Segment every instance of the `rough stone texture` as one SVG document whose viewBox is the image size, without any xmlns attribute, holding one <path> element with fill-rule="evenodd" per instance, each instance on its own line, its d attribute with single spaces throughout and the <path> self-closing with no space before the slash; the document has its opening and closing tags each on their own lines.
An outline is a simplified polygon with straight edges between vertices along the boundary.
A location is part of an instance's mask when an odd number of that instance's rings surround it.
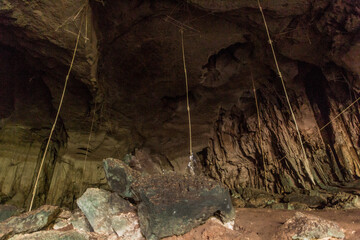
<svg viewBox="0 0 360 240">
<path fill-rule="evenodd" d="M 334 208 L 351 209 L 359 209 L 360 207 L 360 199 L 359 195 L 355 195 L 343 192 L 342 192 L 335 194 L 330 200 L 331 206 L 336 207 Z"/>
<path fill-rule="evenodd" d="M 61 211 L 58 216 L 59 219 L 68 219 L 72 216 L 72 212 L 69 210 L 65 209 L 61 209 Z"/>
<path fill-rule="evenodd" d="M 327 199 L 323 197 L 319 196 L 311 196 L 304 194 L 295 193 L 291 193 L 291 194 L 286 195 L 283 200 L 285 201 L 283 202 L 300 203 L 304 204 L 311 208 L 322 207 L 326 206 L 327 202 Z"/>
<path fill-rule="evenodd" d="M 126 240 L 139 240 L 143 238 L 140 232 L 137 215 L 134 211 L 135 209 L 125 200 L 121 198 L 116 194 L 101 189 L 89 188 L 77 201 L 79 207 L 85 215 L 90 223 L 95 232 L 107 236 L 111 235 L 115 232 L 119 238 Z"/>
<path fill-rule="evenodd" d="M 246 206 L 246 202 L 242 197 L 242 196 L 238 194 L 234 194 L 230 197 L 232 197 L 232 202 L 234 207 L 237 208 L 242 208 Z"/>
<path fill-rule="evenodd" d="M 284 223 L 277 234 L 272 238 L 275 240 L 291 240 L 298 239 L 296 240 L 319 239 L 324 239 L 328 238 L 339 239 L 344 239 L 345 237 L 344 230 L 339 227 L 336 223 L 322 219 L 318 217 L 303 213 L 297 212 L 295 216 Z"/>
<path fill-rule="evenodd" d="M 9 205 L 0 205 L 0 222 L 1 222 L 11 217 L 17 213 L 18 211 L 17 207 Z"/>
<path fill-rule="evenodd" d="M 260 108 L 260 120 L 262 124 L 261 139 L 259 137 L 256 123 L 257 119 L 253 95 L 248 94 L 243 96 L 243 100 L 229 110 L 221 109 L 207 151 L 207 161 L 210 175 L 222 181 L 231 189 L 239 191 L 243 188 L 249 187 L 267 189 L 278 193 L 291 192 L 299 188 L 312 189 L 310 178 L 304 170 L 303 157 L 301 150 L 290 114 L 287 110 L 281 110 L 281 106 L 287 106 L 285 100 L 276 96 L 275 92 L 281 91 L 280 87 L 276 90 L 272 83 L 263 83 L 257 94 L 263 99 Z M 343 114 L 342 118 L 337 118 L 333 123 L 334 127 L 329 127 L 322 132 L 320 137 L 318 127 L 322 126 L 337 115 L 336 109 L 344 109 L 346 104 L 337 105 L 332 97 L 327 98 L 328 94 L 341 98 L 341 92 L 327 84 L 324 75 L 315 67 L 306 74 L 306 67 L 297 81 L 290 84 L 298 85 L 297 92 L 290 91 L 290 100 L 296 103 L 294 109 L 310 163 L 310 168 L 315 180 L 316 185 L 324 189 L 333 183 L 354 180 L 360 173 L 358 153 L 358 125 L 352 125 L 360 120 L 350 111 Z M 323 81 L 321 85 L 314 81 Z M 260 157 L 263 152 L 264 158 Z M 348 99 L 347 104 L 351 103 Z"/>
<path fill-rule="evenodd" d="M 16 235 L 13 237 L 8 240 L 87 240 L 91 239 L 86 233 L 74 230 L 66 231 L 65 232 L 61 231 L 49 230 L 51 231 L 42 231 L 30 234 L 22 234 Z"/>
<path fill-rule="evenodd" d="M 275 194 L 267 192 L 263 190 L 250 188 L 244 188 L 241 193 L 232 192 L 232 199 L 233 205 L 237 207 L 264 208 L 295 210 L 321 209 L 333 206 L 340 208 L 356 208 L 357 196 L 353 194 L 337 193 L 326 193 L 312 190 L 312 191 L 302 193 L 298 192 L 294 192 L 289 194 Z"/>
<path fill-rule="evenodd" d="M 90 232 L 92 231 L 92 228 L 89 223 L 86 217 L 83 212 L 79 211 L 75 211 L 72 215 L 68 220 L 71 225 L 72 225 L 74 229 L 81 231 Z"/>
<path fill-rule="evenodd" d="M 270 206 L 271 209 L 275 209 L 292 210 L 309 210 L 310 208 L 309 206 L 303 203 L 294 202 L 292 203 L 275 203 Z"/>
<path fill-rule="evenodd" d="M 121 196 L 125 198 L 128 197 L 128 198 L 132 198 L 133 197 L 133 193 L 131 191 L 131 186 L 134 181 L 140 176 L 139 172 L 136 171 L 132 169 L 126 164 L 120 160 L 111 158 L 108 158 L 104 160 L 104 168 L 107 180 L 111 189 L 116 192 Z"/>
<path fill-rule="evenodd" d="M 202 176 L 198 176 L 184 175 L 172 172 L 156 175 L 141 174 L 135 170 L 131 169 L 124 161 L 109 158 L 104 160 L 104 166 L 109 183 L 113 191 L 117 192 L 121 195 L 132 198 L 139 203 L 137 211 L 139 216 L 141 230 L 144 236 L 148 239 L 157 239 L 173 235 L 180 235 L 203 223 L 210 217 L 216 214 L 225 222 L 233 221 L 234 216 L 234 212 L 229 191 L 216 181 Z"/>
<path fill-rule="evenodd" d="M 56 217 L 60 211 L 58 207 L 45 205 L 30 212 L 25 213 L 21 215 L 12 217 L 0 223 L 0 239 L 4 239 L 4 235 L 5 236 L 22 233 L 29 233 L 37 231 L 42 229 L 49 225 Z"/>
<path fill-rule="evenodd" d="M 234 211 L 228 190 L 215 181 L 202 177 L 185 176 L 174 173 L 167 173 L 169 174 L 140 178 L 132 187 L 137 198 L 140 202 L 138 206 L 138 213 L 140 221 L 141 231 L 147 239 L 157 239 L 174 235 L 180 235 L 203 223 L 210 217 L 217 213 L 221 217 L 224 222 L 232 221 L 234 217 Z"/>
<path fill-rule="evenodd" d="M 145 165 L 158 172 L 168 167 L 179 172 L 185 172 L 188 159 L 188 133 L 185 90 L 180 41 L 179 24 L 186 23 L 184 36 L 189 82 L 189 93 L 192 116 L 194 152 L 200 156 L 210 175 L 220 180 L 233 190 L 248 187 L 264 189 L 278 193 L 314 188 L 304 167 L 304 161 L 294 126 L 275 68 L 261 16 L 255 0 L 237 1 L 208 0 L 118 1 L 85 1 L 65 0 L 61 1 L 39 0 L 35 1 L 3 0 L 0 4 L 0 76 L 2 80 L 0 90 L 0 194 L 6 202 L 23 207 L 29 205 L 29 194 L 59 101 L 81 19 L 88 25 L 81 27 L 81 40 L 58 125 L 55 132 L 35 202 L 36 206 L 46 203 L 75 207 L 74 201 L 84 190 L 83 185 L 100 187 L 105 185 L 101 162 L 104 156 L 120 158 L 138 148 L 149 149 L 154 164 Z M 353 180 L 360 176 L 359 112 L 357 104 L 318 134 L 318 130 L 356 99 L 360 92 L 359 69 L 359 1 L 347 0 L 273 0 L 262 2 L 269 28 L 303 140 L 316 186 L 325 189 L 331 186 Z M 257 120 L 250 76 L 253 76 L 259 99 L 262 134 L 257 134 Z M 93 133 L 86 165 L 84 159 L 93 112 L 95 112 Z"/>
<path fill-rule="evenodd" d="M 85 232 L 91 232 L 92 228 L 85 215 L 79 210 L 75 210 L 72 214 L 71 212 L 69 217 L 64 214 L 66 217 L 59 215 L 53 227 L 54 230 L 64 230 L 73 229 Z"/>
<path fill-rule="evenodd" d="M 318 232 L 331 232 L 331 229 L 340 229 L 331 222 L 328 222 L 322 219 L 330 220 L 339 224 L 344 230 L 340 230 L 346 233 L 346 239 L 353 240 L 358 240 L 358 233 L 360 232 L 359 219 L 360 209 L 346 210 L 331 209 L 310 211 L 314 216 L 306 215 L 292 211 L 263 209 L 257 208 L 245 208 L 236 210 L 236 219 L 225 224 L 222 223 L 219 219 L 212 217 L 203 224 L 180 236 L 171 236 L 166 240 L 192 240 L 196 239 L 205 240 L 231 239 L 256 240 L 265 240 L 274 239 L 279 240 L 286 239 L 290 240 L 297 239 L 310 240 L 308 239 L 334 240 L 342 237 L 333 232 L 333 237 L 325 237 Z M 7 236 L 6 239 L 31 239 L 35 240 L 40 239 L 50 239 L 77 240 L 81 239 L 98 240 L 119 240 L 130 239 L 135 240 L 140 239 L 132 232 L 128 232 L 128 235 L 124 238 L 125 232 L 120 233 L 122 230 L 118 228 L 118 233 L 113 232 L 111 235 L 79 230 L 75 230 L 70 223 L 70 227 L 62 228 L 57 231 L 53 230 L 41 230 L 37 232 L 29 234 L 17 234 L 13 236 Z M 122 214 L 120 221 L 116 224 L 121 225 L 134 224 L 134 211 L 129 214 Z M 82 216 L 77 209 L 72 213 L 66 210 L 58 215 L 58 220 L 68 220 L 76 216 Z M 291 237 L 294 232 L 298 235 Z M 118 234 L 123 235 L 119 238 Z M 285 225 L 283 223 L 287 221 Z"/>
<path fill-rule="evenodd" d="M 206 223 L 191 230 L 190 232 L 180 236 L 174 236 L 163 239 L 166 240 L 215 240 L 219 239 L 224 240 L 242 240 L 247 239 L 256 240 L 260 240 L 259 236 L 255 233 L 250 233 L 247 231 L 235 231 L 231 229 L 225 227 L 218 219 L 214 218 L 210 218 Z"/>
<path fill-rule="evenodd" d="M 270 205 L 274 203 L 279 201 L 279 197 L 265 191 L 259 190 L 257 189 L 245 188 L 242 193 L 242 197 L 246 202 L 246 207 L 256 207 L 256 208 L 269 206 Z"/>
<path fill-rule="evenodd" d="M 143 240 L 145 239 L 141 233 L 139 223 L 139 219 L 138 215 L 134 212 L 128 212 L 126 213 L 122 213 L 114 217 L 113 217 L 112 221 L 113 225 L 113 229 L 117 235 L 120 239 L 129 240 Z"/>
</svg>

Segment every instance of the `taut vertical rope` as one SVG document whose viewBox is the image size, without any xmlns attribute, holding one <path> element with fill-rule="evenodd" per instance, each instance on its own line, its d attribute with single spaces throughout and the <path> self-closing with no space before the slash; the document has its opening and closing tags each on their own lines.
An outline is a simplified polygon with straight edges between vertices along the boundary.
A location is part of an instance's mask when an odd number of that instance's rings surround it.
<svg viewBox="0 0 360 240">
<path fill-rule="evenodd" d="M 184 70 L 185 78 L 186 90 L 186 94 L 187 110 L 188 116 L 189 134 L 189 151 L 191 157 L 193 155 L 192 144 L 192 134 L 191 121 L 190 106 L 189 106 L 188 81 L 186 65 L 185 56 L 184 43 L 183 30 L 181 27 L 180 32 L 181 32 L 182 48 L 182 54 Z"/>
<path fill-rule="evenodd" d="M 50 135 L 47 142 L 38 172 L 34 187 L 32 194 L 32 197 L 28 212 L 29 210 L 29 213 L 32 209 L 33 204 L 37 189 L 38 183 L 41 173 L 45 159 L 52 136 L 56 126 L 57 121 L 59 116 L 63 101 L 67 86 L 69 77 L 72 69 L 76 54 L 80 37 L 81 33 L 81 29 L 83 21 L 82 17 L 78 33 L 75 46 L 72 58 L 68 72 L 66 77 L 64 86 L 62 94 L 57 112 L 54 123 L 53 124 L 50 133 Z"/>
<path fill-rule="evenodd" d="M 189 97 L 188 80 L 187 73 L 185 56 L 184 43 L 184 39 L 183 28 L 180 29 L 181 35 L 182 54 L 184 70 L 186 89 L 186 95 L 187 111 L 188 115 L 189 135 L 189 155 L 190 153 L 188 167 L 191 174 L 194 175 L 195 173 L 196 158 L 195 157 L 193 153 L 192 144 L 192 137 L 191 118 L 189 101 Z"/>
<path fill-rule="evenodd" d="M 310 170 L 309 165 L 309 164 L 304 146 L 302 141 L 300 132 L 297 123 L 291 104 L 288 96 L 286 88 L 281 71 L 280 70 L 275 52 L 272 41 L 269 31 L 268 27 L 260 2 L 260 0 L 258 0 L 258 4 L 264 23 L 269 42 L 270 45 L 277 70 L 282 83 L 283 88 L 286 98 L 292 117 L 294 121 L 297 133 L 300 143 L 304 157 L 304 160 L 303 164 L 306 171 L 310 179 L 315 186 L 315 183 L 314 178 Z"/>
</svg>

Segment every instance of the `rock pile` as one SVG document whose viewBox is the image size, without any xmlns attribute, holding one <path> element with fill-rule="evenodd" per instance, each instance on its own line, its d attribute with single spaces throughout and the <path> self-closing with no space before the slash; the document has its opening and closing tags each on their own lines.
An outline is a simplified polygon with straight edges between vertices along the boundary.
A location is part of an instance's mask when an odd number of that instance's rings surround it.
<svg viewBox="0 0 360 240">
<path fill-rule="evenodd" d="M 360 208 L 360 192 L 356 191 L 346 192 L 346 189 L 339 188 L 335 188 L 331 191 L 324 191 L 312 190 L 308 191 L 306 190 L 281 194 L 270 193 L 263 190 L 251 188 L 245 188 L 238 192 L 233 192 L 232 197 L 233 203 L 235 207 L 260 208 L 282 209 L 291 210 L 327 209 L 329 208 L 340 209 L 356 209 Z"/>
<path fill-rule="evenodd" d="M 77 201 L 79 209 L 71 211 L 54 206 L 45 205 L 35 210 L 21 214 L 15 207 L 4 205 L 0 206 L 0 240 L 56 240 L 60 239 L 67 240 L 146 240 L 154 240 L 166 238 L 170 240 L 211 239 L 249 239 L 256 240 L 261 239 L 256 232 L 249 231 L 237 225 L 233 231 L 235 217 L 235 213 L 228 190 L 219 183 L 203 176 L 191 176 L 170 172 L 154 175 L 139 172 L 133 169 L 124 161 L 110 158 L 104 160 L 105 173 L 112 192 L 96 188 L 89 188 Z M 297 212 L 294 217 L 287 220 L 269 239 L 285 240 L 292 239 L 345 239 L 344 231 L 335 223 L 310 215 Z M 282 199 L 285 203 L 279 202 L 279 196 L 270 194 L 254 189 L 246 189 L 240 194 L 245 205 L 252 207 L 268 207 L 282 209 L 282 203 L 304 209 L 308 206 L 316 207 L 326 203 L 325 197 L 312 194 L 310 198 L 303 194 L 297 193 L 290 194 Z M 337 205 L 351 195 L 339 194 L 327 199 Z M 351 201 L 354 206 L 358 204 L 358 198 L 352 197 Z"/>
<path fill-rule="evenodd" d="M 87 239 L 107 239 L 138 240 L 150 239 L 154 240 L 175 235 L 182 235 L 204 223 L 213 216 L 217 216 L 226 225 L 231 226 L 235 217 L 235 212 L 233 208 L 229 191 L 216 181 L 200 176 L 186 176 L 171 172 L 152 176 L 140 173 L 132 169 L 123 161 L 109 158 L 104 160 L 104 168 L 110 186 L 113 192 L 95 188 L 89 188 L 77 201 L 79 209 L 72 212 L 53 206 L 43 206 L 33 211 L 10 217 L 17 211 L 8 206 L 1 206 L 0 213 L 4 221 L 0 222 L 0 240 L 7 239 L 74 239 L 78 240 Z"/>
</svg>

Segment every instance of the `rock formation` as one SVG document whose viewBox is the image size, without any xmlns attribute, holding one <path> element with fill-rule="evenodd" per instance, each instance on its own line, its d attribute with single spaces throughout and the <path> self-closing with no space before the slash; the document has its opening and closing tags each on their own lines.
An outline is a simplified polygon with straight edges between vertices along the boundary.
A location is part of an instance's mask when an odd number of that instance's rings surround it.
<svg viewBox="0 0 360 240">
<path fill-rule="evenodd" d="M 212 217 L 217 216 L 225 226 L 234 226 L 235 213 L 228 190 L 219 183 L 209 178 L 188 175 L 183 176 L 170 172 L 151 176 L 138 173 L 130 176 L 133 172 L 127 164 L 120 160 L 109 158 L 104 160 L 104 166 L 111 187 L 115 186 L 112 192 L 96 188 L 88 188 L 82 196 L 76 201 L 80 211 L 76 210 L 72 213 L 66 210 L 60 211 L 59 207 L 45 205 L 35 210 L 24 213 L 18 216 L 7 217 L 0 221 L 0 240 L 11 239 L 98 239 L 145 240 L 155 240 L 176 235 L 183 235 L 202 224 Z M 128 183 L 128 189 L 131 195 L 124 195 L 124 191 L 118 191 L 119 183 L 123 183 L 130 178 L 134 181 Z M 10 206 L 0 205 L 0 216 L 8 215 Z M 48 231 L 40 231 L 46 228 L 55 229 Z M 119 171 L 119 169 L 127 169 L 127 171 Z"/>
<path fill-rule="evenodd" d="M 128 153 L 134 154 L 134 165 L 151 174 L 169 171 L 184 173 L 188 162 L 188 133 L 184 76 L 179 28 L 184 28 L 185 53 L 189 78 L 189 92 L 192 117 L 194 151 L 201 161 L 205 174 L 221 181 L 234 192 L 241 193 L 246 189 L 260 189 L 277 194 L 298 191 L 326 190 L 331 191 L 360 177 L 359 99 L 360 83 L 359 2 L 350 0 L 281 0 L 261 1 L 299 129 L 315 184 L 310 181 L 309 174 L 304 168 L 304 159 L 295 128 L 275 66 L 257 1 L 183 0 L 152 1 L 148 0 L 124 1 L 91 0 L 77 1 L 71 0 L 51 1 L 2 0 L 0 7 L 0 203 L 10 203 L 22 207 L 28 207 L 34 182 L 59 102 L 74 49 L 77 35 L 80 31 L 80 41 L 60 116 L 40 180 L 35 202 L 37 207 L 46 203 L 74 208 L 76 199 L 89 187 L 108 188 L 101 162 L 104 157 L 122 158 Z M 254 83 L 259 107 L 259 115 L 256 109 L 252 79 Z M 258 130 L 258 115 L 261 125 Z"/>
<path fill-rule="evenodd" d="M 120 160 L 109 158 L 104 160 L 104 166 L 109 183 L 113 191 L 124 198 L 128 198 L 137 203 L 137 213 L 139 217 L 139 221 L 142 234 L 148 239 L 153 240 L 171 236 L 184 234 L 203 223 L 212 216 L 217 215 L 226 224 L 233 222 L 235 216 L 235 212 L 230 198 L 229 190 L 214 180 L 202 176 L 182 175 L 171 172 L 153 175 L 141 174 L 131 169 L 127 164 Z M 81 209 L 88 207 L 83 205 L 81 198 L 77 201 Z M 92 218 L 98 218 L 94 213 Z M 101 226 L 106 226 L 103 220 Z M 123 204 L 109 204 L 111 205 L 123 205 Z M 107 206 L 103 203 L 98 205 Z M 105 199 L 105 203 L 110 201 Z M 101 211 L 103 215 L 105 211 Z"/>
</svg>

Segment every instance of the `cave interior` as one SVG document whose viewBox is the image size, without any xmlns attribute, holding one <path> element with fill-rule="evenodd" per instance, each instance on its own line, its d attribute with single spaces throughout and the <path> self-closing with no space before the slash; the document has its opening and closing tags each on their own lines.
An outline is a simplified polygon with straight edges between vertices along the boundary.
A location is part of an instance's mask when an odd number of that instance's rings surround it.
<svg viewBox="0 0 360 240">
<path fill-rule="evenodd" d="M 192 134 L 192 150 L 197 160 L 196 172 L 222 182 L 235 195 L 244 193 L 248 189 L 257 189 L 271 194 L 310 193 L 316 192 L 335 193 L 349 185 L 353 186 L 360 179 L 360 77 L 360 5 L 358 1 L 344 0 L 298 0 L 294 1 L 274 0 L 264 1 L 262 6 L 284 83 L 280 79 L 262 17 L 256 1 L 154 0 L 121 1 L 99 0 L 80 1 L 68 0 L 57 1 L 43 0 L 3 0 L 0 7 L 0 202 L 27 208 L 30 203 L 35 182 L 59 105 L 71 59 L 75 56 L 61 109 L 44 162 L 35 199 L 35 206 L 49 204 L 74 208 L 76 199 L 89 187 L 108 188 L 102 165 L 105 158 L 129 159 L 133 167 L 149 175 L 173 171 L 186 174 L 189 160 L 189 139 L 187 98 L 190 106 Z M 182 51 L 183 39 L 188 81 L 188 99 L 185 84 Z"/>
</svg>

